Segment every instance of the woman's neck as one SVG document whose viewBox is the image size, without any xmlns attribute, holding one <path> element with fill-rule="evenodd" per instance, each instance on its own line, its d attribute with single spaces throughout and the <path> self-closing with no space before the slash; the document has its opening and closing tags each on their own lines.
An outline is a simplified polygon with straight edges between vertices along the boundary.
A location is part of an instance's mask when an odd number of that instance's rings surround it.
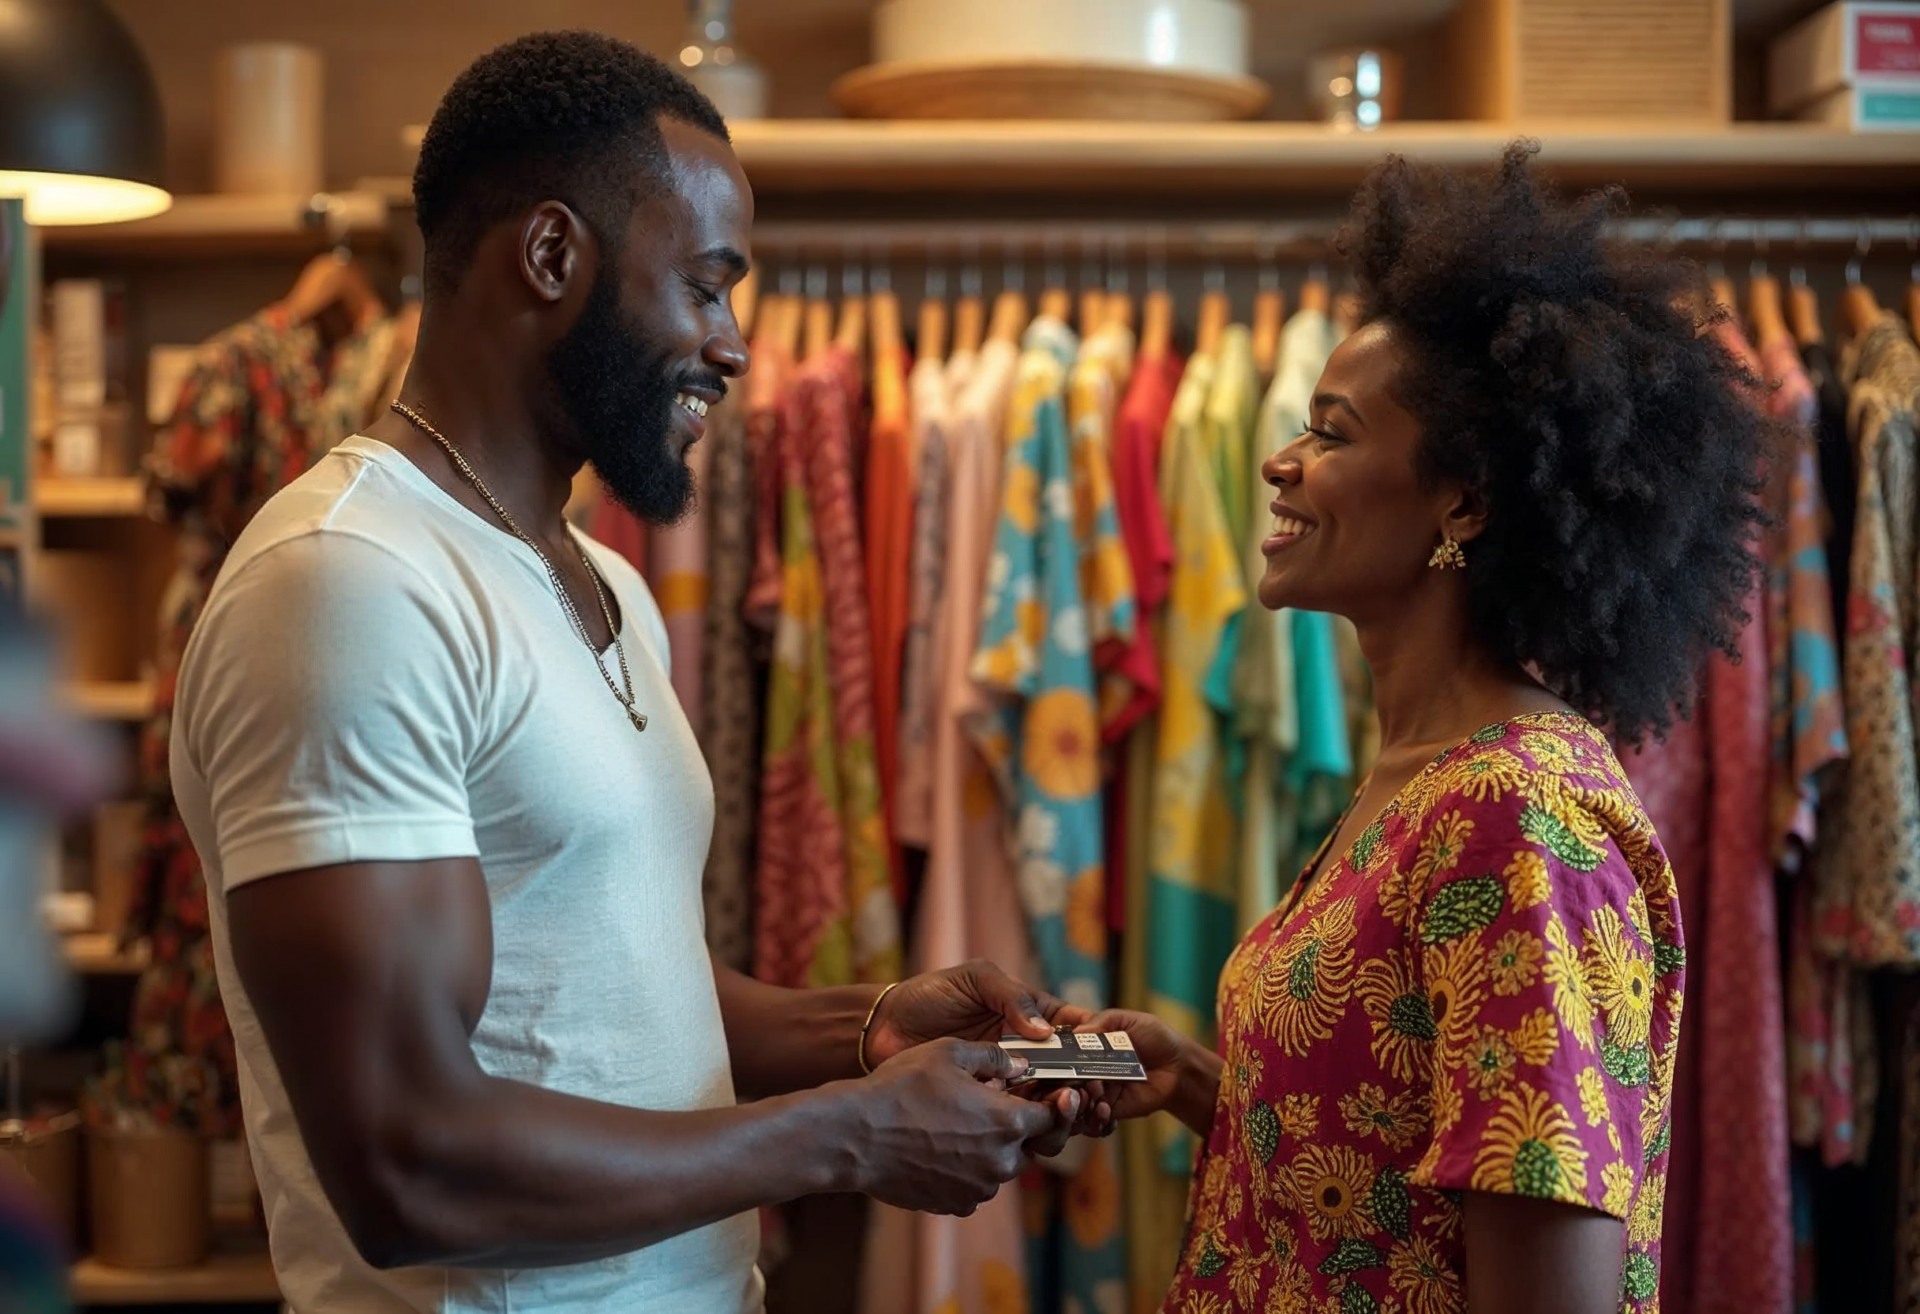
<svg viewBox="0 0 1920 1314">
<path fill-rule="evenodd" d="M 1372 675 L 1375 705 L 1381 728 L 1382 764 L 1422 763 L 1484 725 L 1507 716 L 1562 709 L 1565 705 L 1512 661 L 1497 656 L 1472 633 L 1463 607 L 1425 616 L 1418 608 L 1395 619 L 1358 626 L 1361 648 Z"/>
</svg>

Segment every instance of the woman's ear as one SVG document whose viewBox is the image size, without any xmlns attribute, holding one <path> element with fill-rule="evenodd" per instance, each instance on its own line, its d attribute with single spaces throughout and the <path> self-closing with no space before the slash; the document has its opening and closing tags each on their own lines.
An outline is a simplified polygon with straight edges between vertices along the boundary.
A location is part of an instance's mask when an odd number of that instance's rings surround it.
<svg viewBox="0 0 1920 1314">
<path fill-rule="evenodd" d="M 1477 488 L 1463 487 L 1454 496 L 1442 520 L 1441 531 L 1459 543 L 1469 543 L 1484 532 L 1487 519 L 1486 499 Z"/>
</svg>

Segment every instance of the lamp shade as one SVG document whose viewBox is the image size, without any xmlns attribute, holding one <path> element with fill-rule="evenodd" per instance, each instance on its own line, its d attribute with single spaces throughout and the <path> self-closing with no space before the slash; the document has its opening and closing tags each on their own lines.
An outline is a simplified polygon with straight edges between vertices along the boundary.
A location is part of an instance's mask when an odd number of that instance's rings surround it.
<svg viewBox="0 0 1920 1314">
<path fill-rule="evenodd" d="M 37 224 L 99 223 L 138 218 L 164 211 L 172 201 L 162 184 L 164 147 L 163 119 L 155 80 L 130 32 L 102 0 L 0 0 L 0 195 L 24 197 L 27 221 Z"/>
</svg>

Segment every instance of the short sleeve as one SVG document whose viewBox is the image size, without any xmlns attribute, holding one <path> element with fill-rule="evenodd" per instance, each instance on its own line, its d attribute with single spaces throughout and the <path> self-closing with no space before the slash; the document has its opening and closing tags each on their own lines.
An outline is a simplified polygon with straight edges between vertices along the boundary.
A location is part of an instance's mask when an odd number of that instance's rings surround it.
<svg viewBox="0 0 1920 1314">
<path fill-rule="evenodd" d="M 479 747 L 484 661 L 460 612 L 423 572 L 377 542 L 342 532 L 317 532 L 270 545 L 221 583 L 195 631 L 180 674 L 172 747 L 175 781 L 192 780 L 203 789 L 211 834 L 195 834 L 196 844 L 215 846 L 225 888 L 283 872 L 356 861 L 413 861 L 478 855 L 466 788 L 467 768 Z"/>
<path fill-rule="evenodd" d="M 1541 768 L 1502 748 L 1459 765 L 1427 814 L 1408 884 L 1407 926 L 1435 1028 L 1430 1142 L 1411 1179 L 1420 1186 L 1551 1198 L 1628 1219 L 1637 1207 L 1649 1164 L 1663 1144 L 1678 1005 L 1678 974 L 1661 978 L 1645 894 L 1621 844 L 1636 851 L 1651 838 L 1629 792 L 1594 762 Z"/>
</svg>

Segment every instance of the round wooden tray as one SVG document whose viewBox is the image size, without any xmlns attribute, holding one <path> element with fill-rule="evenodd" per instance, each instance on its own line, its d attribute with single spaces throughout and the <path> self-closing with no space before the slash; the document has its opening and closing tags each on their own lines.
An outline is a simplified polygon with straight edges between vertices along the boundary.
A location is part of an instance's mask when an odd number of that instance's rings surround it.
<svg viewBox="0 0 1920 1314">
<path fill-rule="evenodd" d="M 1085 64 L 1061 60 L 1031 59 L 984 63 L 969 61 L 917 61 L 870 65 L 845 75 L 834 83 L 831 95 L 845 113 L 861 117 L 897 119 L 1008 119 L 1156 121 L 1212 121 L 1250 117 L 1264 107 L 1271 93 L 1266 84 L 1252 77 L 1228 77 L 1148 67 Z"/>
</svg>

